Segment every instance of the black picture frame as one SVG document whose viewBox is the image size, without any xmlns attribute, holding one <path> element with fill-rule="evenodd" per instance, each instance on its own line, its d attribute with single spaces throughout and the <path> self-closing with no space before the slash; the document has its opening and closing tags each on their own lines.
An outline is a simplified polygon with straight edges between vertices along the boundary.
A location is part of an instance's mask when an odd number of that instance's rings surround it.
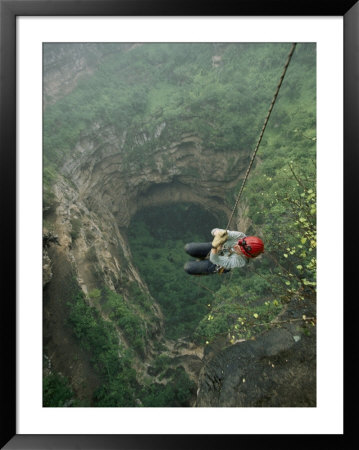
<svg viewBox="0 0 359 450">
<path fill-rule="evenodd" d="M 342 244 L 336 247 L 338 252 L 351 246 L 350 236 L 355 236 L 354 228 L 356 221 L 355 181 L 358 173 L 358 152 L 356 145 L 358 141 L 359 124 L 359 3 L 354 0 L 343 0 L 339 2 L 304 0 L 297 2 L 260 0 L 208 2 L 203 3 L 193 0 L 47 0 L 0 0 L 0 49 L 1 53 L 0 76 L 0 180 L 2 203 L 2 227 L 1 252 L 4 262 L 1 274 L 2 281 L 1 348 L 1 404 L 2 412 L 0 448 L 13 449 L 152 449 L 172 449 L 195 448 L 204 445 L 215 448 L 223 448 L 228 445 L 262 444 L 280 436 L 247 435 L 148 435 L 17 435 L 16 430 L 16 295 L 17 289 L 16 266 L 17 238 L 16 179 L 16 17 L 23 16 L 257 16 L 342 16 L 344 20 L 344 180 L 345 237 Z M 346 341 L 349 345 L 355 338 L 353 334 L 355 315 L 354 303 L 345 303 Z M 340 440 L 337 444 L 342 449 L 350 439 L 349 434 L 353 431 L 355 416 L 347 414 L 345 422 L 344 435 L 329 435 L 332 440 Z M 281 435 L 276 445 L 295 437 L 299 445 L 314 444 L 320 436 L 287 436 Z M 344 287 L 350 292 L 350 283 L 355 279 L 354 272 L 355 264 L 346 263 L 344 274 Z M 347 357 L 346 362 L 347 373 L 355 374 L 355 357 Z M 350 412 L 352 396 L 345 397 L 345 410 Z M 334 231 L 332 245 L 343 238 L 335 235 Z M 344 352 L 345 358 L 349 353 L 348 346 Z M 345 257 L 350 257 L 349 252 L 344 252 Z"/>
</svg>

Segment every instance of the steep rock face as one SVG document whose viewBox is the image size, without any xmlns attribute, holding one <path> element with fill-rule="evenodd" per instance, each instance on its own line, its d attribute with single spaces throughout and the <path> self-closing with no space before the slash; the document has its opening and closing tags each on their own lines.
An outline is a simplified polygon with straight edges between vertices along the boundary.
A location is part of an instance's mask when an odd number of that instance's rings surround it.
<svg viewBox="0 0 359 450">
<path fill-rule="evenodd" d="M 43 269 L 43 287 L 50 281 L 53 275 L 51 264 L 51 260 L 49 256 L 47 251 L 44 248 L 43 253 L 42 267 Z"/>
<path fill-rule="evenodd" d="M 128 162 L 126 154 L 126 135 L 119 137 L 113 130 L 97 128 L 90 133 L 96 132 L 98 144 L 90 137 L 86 137 L 78 144 L 71 157 L 65 164 L 62 173 L 76 185 L 80 198 L 87 202 L 91 209 L 96 209 L 98 204 L 105 204 L 109 211 L 115 216 L 120 227 L 127 227 L 133 215 L 144 206 L 154 206 L 167 203 L 184 202 L 198 203 L 215 214 L 219 211 L 229 214 L 231 208 L 222 201 L 227 192 L 235 185 L 242 174 L 248 158 L 248 154 L 234 150 L 225 155 L 204 149 L 199 138 L 192 135 L 183 136 L 179 142 L 175 142 L 165 149 L 159 148 L 146 158 L 145 154 L 136 162 Z"/>
<path fill-rule="evenodd" d="M 99 379 L 93 368 L 89 352 L 82 348 L 72 331 L 71 327 L 68 323 L 68 312 L 67 303 L 73 301 L 73 295 L 77 287 L 76 272 L 69 258 L 68 251 L 61 245 L 52 245 L 48 248 L 47 252 L 51 261 L 52 276 L 50 281 L 45 284 L 43 294 L 43 351 L 44 363 L 43 367 L 45 376 L 54 373 L 59 373 L 71 380 L 71 387 L 80 401 L 85 401 L 85 406 L 91 406 L 93 393 L 99 385 Z"/>
<path fill-rule="evenodd" d="M 204 367 L 200 375 L 196 406 L 202 407 L 316 407 L 316 338 L 315 329 L 310 322 L 301 320 L 302 313 L 306 312 L 308 319 L 314 312 L 314 303 L 308 300 L 304 302 L 293 299 L 281 316 L 275 320 L 282 323 L 279 328 L 274 327 L 253 340 L 241 342 L 219 351 L 209 349 L 204 358 Z"/>
<path fill-rule="evenodd" d="M 57 204 L 55 211 L 50 219 L 52 225 L 56 231 L 62 251 L 69 262 L 75 270 L 77 280 L 84 294 L 89 298 L 90 291 L 98 287 L 99 283 L 106 286 L 112 290 L 118 290 L 126 296 L 125 286 L 131 283 L 137 283 L 146 294 L 150 295 L 147 287 L 140 277 L 132 262 L 130 250 L 126 238 L 117 225 L 116 220 L 105 204 L 98 203 L 95 212 L 87 207 L 86 201 L 82 200 L 77 189 L 71 186 L 64 178 L 60 178 L 54 187 Z M 163 318 L 160 309 L 153 299 L 153 312 L 159 321 L 158 326 Z"/>
<path fill-rule="evenodd" d="M 57 235 L 59 245 L 51 245 L 43 250 L 44 315 L 43 320 L 44 357 L 52 370 L 46 369 L 45 374 L 53 372 L 63 374 L 71 380 L 71 385 L 78 399 L 91 403 L 93 394 L 99 384 L 98 376 L 93 369 L 90 355 L 82 349 L 80 343 L 73 335 L 73 331 L 68 324 L 67 303 L 72 303 L 77 290 L 81 289 L 89 305 L 98 308 L 104 320 L 109 320 L 107 316 L 101 309 L 101 305 L 93 298 L 92 291 L 102 286 L 121 294 L 127 302 L 131 285 L 135 285 L 151 299 L 151 316 L 145 317 L 139 309 L 138 314 L 143 320 L 147 336 L 145 354 L 150 357 L 153 345 L 163 335 L 163 316 L 158 304 L 152 297 L 132 262 L 131 253 L 124 233 L 119 228 L 113 215 L 104 204 L 99 203 L 96 207 L 96 212 L 88 208 L 86 200 L 81 198 L 75 185 L 60 175 L 54 187 L 55 200 L 54 207 L 45 213 L 44 236 L 48 231 L 48 227 Z M 121 330 L 117 329 L 120 347 L 132 347 Z"/>
<path fill-rule="evenodd" d="M 136 280 L 140 284 L 141 280 L 136 270 L 131 263 L 130 251 L 124 237 L 118 227 L 115 219 L 104 203 L 98 203 L 95 212 L 87 207 L 87 202 L 82 200 L 77 190 L 67 183 L 65 179 L 61 179 L 55 186 L 55 193 L 58 204 L 56 211 L 56 225 L 61 243 L 68 251 L 68 256 L 76 265 L 79 270 L 78 276 L 82 287 L 85 293 L 96 287 L 96 280 L 92 279 L 90 273 L 86 275 L 86 265 L 92 264 L 100 271 L 107 286 L 114 289 L 120 280 L 121 271 L 130 281 Z M 142 283 L 142 289 L 147 288 Z"/>
</svg>

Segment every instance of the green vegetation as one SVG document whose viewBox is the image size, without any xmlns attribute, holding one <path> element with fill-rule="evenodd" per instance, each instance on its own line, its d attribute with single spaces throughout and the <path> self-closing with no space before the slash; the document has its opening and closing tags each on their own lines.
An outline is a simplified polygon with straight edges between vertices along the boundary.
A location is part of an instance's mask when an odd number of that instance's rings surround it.
<svg viewBox="0 0 359 450">
<path fill-rule="evenodd" d="M 54 181 L 56 178 L 56 171 L 54 167 L 52 166 L 47 165 L 43 170 L 43 207 L 44 211 L 54 206 L 53 204 L 55 199 L 55 196 L 52 190 L 52 185 Z"/>
<path fill-rule="evenodd" d="M 237 339 L 248 339 L 269 327 L 270 322 L 280 311 L 280 305 L 277 300 L 271 301 L 267 301 L 262 305 L 254 304 L 249 301 L 243 301 L 242 298 L 243 291 L 234 285 L 231 289 L 221 289 L 216 295 L 210 307 L 210 311 L 202 320 L 196 330 L 195 339 L 202 343 L 209 343 L 218 336 L 224 334 L 228 337 L 231 344 Z"/>
<path fill-rule="evenodd" d="M 187 242 L 210 242 L 212 237 L 209 231 L 217 225 L 216 219 L 209 213 L 205 211 L 199 206 L 184 204 L 178 204 L 141 210 L 132 221 L 128 235 L 135 263 L 144 279 L 148 285 L 153 296 L 160 304 L 165 317 L 166 337 L 173 339 L 191 335 L 200 320 L 207 311 L 207 305 L 211 300 L 213 292 L 220 287 L 222 280 L 218 277 L 207 277 L 204 283 L 206 290 L 201 287 L 202 281 L 191 279 L 183 269 L 185 261 L 194 259 L 185 253 L 184 246 Z"/>
<path fill-rule="evenodd" d="M 153 383 L 143 391 L 141 397 L 142 405 L 145 407 L 164 407 L 168 406 L 177 407 L 182 407 L 189 406 L 189 400 L 195 395 L 197 386 L 192 380 L 191 381 L 182 367 L 178 367 L 174 372 L 170 382 L 165 384 Z"/>
<path fill-rule="evenodd" d="M 272 320 L 280 311 L 283 305 L 295 297 L 302 301 L 306 297 L 315 301 L 316 295 L 316 216 L 315 165 L 309 165 L 303 173 L 296 172 L 291 163 L 286 167 L 280 167 L 277 171 L 267 170 L 265 160 L 256 171 L 256 176 L 250 180 L 246 193 L 246 201 L 249 205 L 249 216 L 254 220 L 247 234 L 261 235 L 265 243 L 265 253 L 259 258 L 250 262 L 246 270 L 233 272 L 228 283 L 223 283 L 221 287 L 213 296 L 213 300 L 209 306 L 208 315 L 202 319 L 195 333 L 195 338 L 201 342 L 209 342 L 219 335 L 224 334 L 228 335 L 230 340 L 252 337 L 267 328 Z"/>
<path fill-rule="evenodd" d="M 81 224 L 82 224 L 81 220 L 78 218 L 73 218 L 71 221 L 72 230 L 71 231 L 71 237 L 74 242 L 79 236 L 81 228 Z"/>
<path fill-rule="evenodd" d="M 81 292 L 74 297 L 73 302 L 68 302 L 69 311 L 69 323 L 82 348 L 90 353 L 92 364 L 101 381 L 101 385 L 94 394 L 94 406 L 99 407 L 170 406 L 186 406 L 195 391 L 195 385 L 190 380 L 182 368 L 175 369 L 169 377 L 165 387 L 156 383 L 148 385 L 140 385 L 136 378 L 136 373 L 133 367 L 133 350 L 126 350 L 120 343 L 114 324 L 103 319 L 96 308 L 88 305 Z M 106 299 L 105 308 L 109 311 L 114 323 L 118 324 L 128 339 L 132 340 L 131 345 L 134 350 L 141 353 L 143 349 L 143 336 L 140 321 L 124 303 L 123 297 L 106 289 Z M 65 402 L 72 398 L 73 394 L 66 380 L 57 376 L 44 378 L 44 406 L 66 406 Z M 156 362 L 156 369 L 162 371 L 170 365 L 169 359 L 163 356 Z M 77 406 L 76 402 L 71 406 Z"/>
<path fill-rule="evenodd" d="M 44 377 L 43 382 L 43 407 L 57 407 L 72 406 L 76 406 L 76 405 L 73 399 L 74 395 L 67 378 L 60 374 L 51 374 Z"/>
<path fill-rule="evenodd" d="M 106 302 L 104 305 L 103 310 L 109 313 L 109 317 L 119 328 L 123 332 L 126 339 L 131 345 L 131 347 L 141 355 L 144 356 L 145 344 L 144 340 L 146 336 L 144 324 L 140 318 L 132 308 L 127 304 L 122 296 L 108 289 L 105 290 L 106 298 Z"/>
<path fill-rule="evenodd" d="M 203 148 L 212 148 L 221 153 L 236 147 L 239 151 L 253 147 L 272 97 L 289 48 L 288 44 L 211 44 L 201 43 L 179 44 L 158 43 L 141 45 L 125 53 L 120 45 L 117 51 L 108 52 L 92 75 L 81 79 L 73 92 L 47 107 L 44 116 L 44 161 L 47 172 L 44 188 L 46 196 L 59 166 L 83 138 L 92 139 L 98 145 L 102 145 L 97 131 L 98 127 L 110 128 L 121 138 L 126 131 L 125 156 L 129 162 L 137 164 L 139 168 L 151 163 L 154 150 L 168 145 L 184 133 L 193 133 L 203 139 Z M 315 89 L 315 80 L 304 72 L 313 64 L 314 48 L 312 44 L 299 44 L 291 64 L 290 73 L 285 81 L 280 95 L 292 102 L 300 100 L 309 104 L 313 101 L 307 88 Z M 292 110 L 277 112 L 275 120 L 279 120 L 282 126 L 292 119 L 287 113 L 298 117 L 298 111 Z M 222 59 L 219 67 L 213 67 L 212 58 L 218 54 Z M 306 118 L 315 124 L 315 114 Z M 158 136 L 157 131 L 164 123 L 165 127 Z M 302 78 L 310 78 L 309 82 Z"/>
<path fill-rule="evenodd" d="M 102 384 L 95 394 L 95 402 L 94 406 L 135 406 L 135 393 L 138 388 L 135 371 L 131 366 L 131 355 L 122 348 L 119 344 L 119 339 L 113 324 L 103 319 L 95 307 L 89 307 L 80 291 L 76 296 L 73 301 L 68 303 L 70 309 L 69 318 L 69 322 L 72 327 L 74 334 L 79 341 L 82 348 L 91 354 L 91 359 L 94 369 L 101 378 Z"/>
<path fill-rule="evenodd" d="M 210 343 L 223 334 L 233 343 L 238 339 L 248 339 L 267 329 L 286 303 L 292 298 L 316 300 L 316 100 L 315 44 L 298 44 L 277 100 L 241 201 L 247 208 L 251 224 L 246 233 L 260 235 L 265 243 L 265 253 L 245 268 L 220 276 L 190 277 L 183 270 L 184 262 L 191 258 L 182 249 L 186 242 L 211 241 L 210 228 L 225 226 L 226 220 L 218 219 L 197 205 L 180 204 L 142 210 L 133 218 L 128 235 L 134 262 L 164 314 L 166 338 L 188 337 L 198 344 Z M 145 44 L 128 51 L 112 46 L 92 75 L 82 78 L 74 91 L 46 108 L 44 116 L 44 208 L 53 206 L 52 184 L 63 162 L 83 139 L 91 140 L 97 148 L 104 144 L 99 130 L 109 130 L 121 141 L 126 131 L 123 153 L 124 162 L 140 170 L 154 165 L 153 153 L 159 150 L 164 152 L 163 163 L 170 164 L 165 154 L 167 147 L 185 133 L 192 133 L 202 139 L 203 151 L 215 149 L 217 156 L 225 158 L 228 150 L 236 149 L 249 155 L 255 145 L 289 50 L 290 44 Z M 80 294 L 69 305 L 69 322 L 82 347 L 91 355 L 93 366 L 103 383 L 95 395 L 95 406 L 188 406 L 196 388 L 182 369 L 171 367 L 171 362 L 158 344 L 158 356 L 151 365 L 155 379 L 139 384 L 134 369 L 134 358 L 144 358 L 152 318 L 151 299 L 133 283 L 127 283 L 122 294 L 109 290 L 100 283 L 89 295 L 96 307 L 91 307 Z M 43 398 L 54 406 L 64 406 L 71 395 L 62 379 L 47 379 Z M 242 184 L 240 180 L 223 201 L 231 208 Z M 126 351 L 119 343 L 118 329 L 125 340 L 131 343 L 131 351 Z M 80 231 L 80 223 L 72 220 L 72 236 L 75 241 Z M 87 256 L 89 261 L 97 263 L 96 251 L 91 247 Z M 199 175 L 189 166 L 186 172 L 188 178 Z M 214 55 L 221 57 L 217 67 L 211 63 Z"/>
</svg>

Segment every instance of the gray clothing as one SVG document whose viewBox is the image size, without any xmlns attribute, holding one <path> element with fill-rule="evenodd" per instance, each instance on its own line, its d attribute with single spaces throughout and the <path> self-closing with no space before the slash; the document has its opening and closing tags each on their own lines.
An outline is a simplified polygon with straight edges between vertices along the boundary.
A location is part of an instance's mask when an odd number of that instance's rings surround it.
<svg viewBox="0 0 359 450">
<path fill-rule="evenodd" d="M 237 244 L 239 239 L 247 237 L 244 233 L 237 231 L 233 231 L 227 230 L 228 234 L 228 239 L 222 246 L 221 250 L 219 250 L 217 254 L 210 253 L 210 261 L 214 264 L 218 265 L 226 269 L 240 268 L 245 266 L 249 262 L 245 255 L 241 255 L 236 253 L 233 247 Z M 213 229 L 211 233 L 214 235 L 214 231 L 217 229 Z"/>
</svg>

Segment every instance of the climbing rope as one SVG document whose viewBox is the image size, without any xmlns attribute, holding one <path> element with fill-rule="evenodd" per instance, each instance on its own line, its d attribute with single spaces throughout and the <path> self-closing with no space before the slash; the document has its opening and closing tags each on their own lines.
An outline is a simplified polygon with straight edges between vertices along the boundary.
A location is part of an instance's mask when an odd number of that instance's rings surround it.
<svg viewBox="0 0 359 450">
<path fill-rule="evenodd" d="M 268 122 L 275 103 L 285 75 L 293 54 L 296 47 L 296 43 L 293 43 L 291 49 L 289 53 L 281 76 L 271 103 L 261 131 L 259 138 L 252 156 L 242 184 L 237 198 L 230 217 L 226 228 L 224 228 L 228 230 L 233 217 L 235 211 L 237 207 L 244 188 L 246 182 L 257 152 L 261 142 Z"/>
</svg>

